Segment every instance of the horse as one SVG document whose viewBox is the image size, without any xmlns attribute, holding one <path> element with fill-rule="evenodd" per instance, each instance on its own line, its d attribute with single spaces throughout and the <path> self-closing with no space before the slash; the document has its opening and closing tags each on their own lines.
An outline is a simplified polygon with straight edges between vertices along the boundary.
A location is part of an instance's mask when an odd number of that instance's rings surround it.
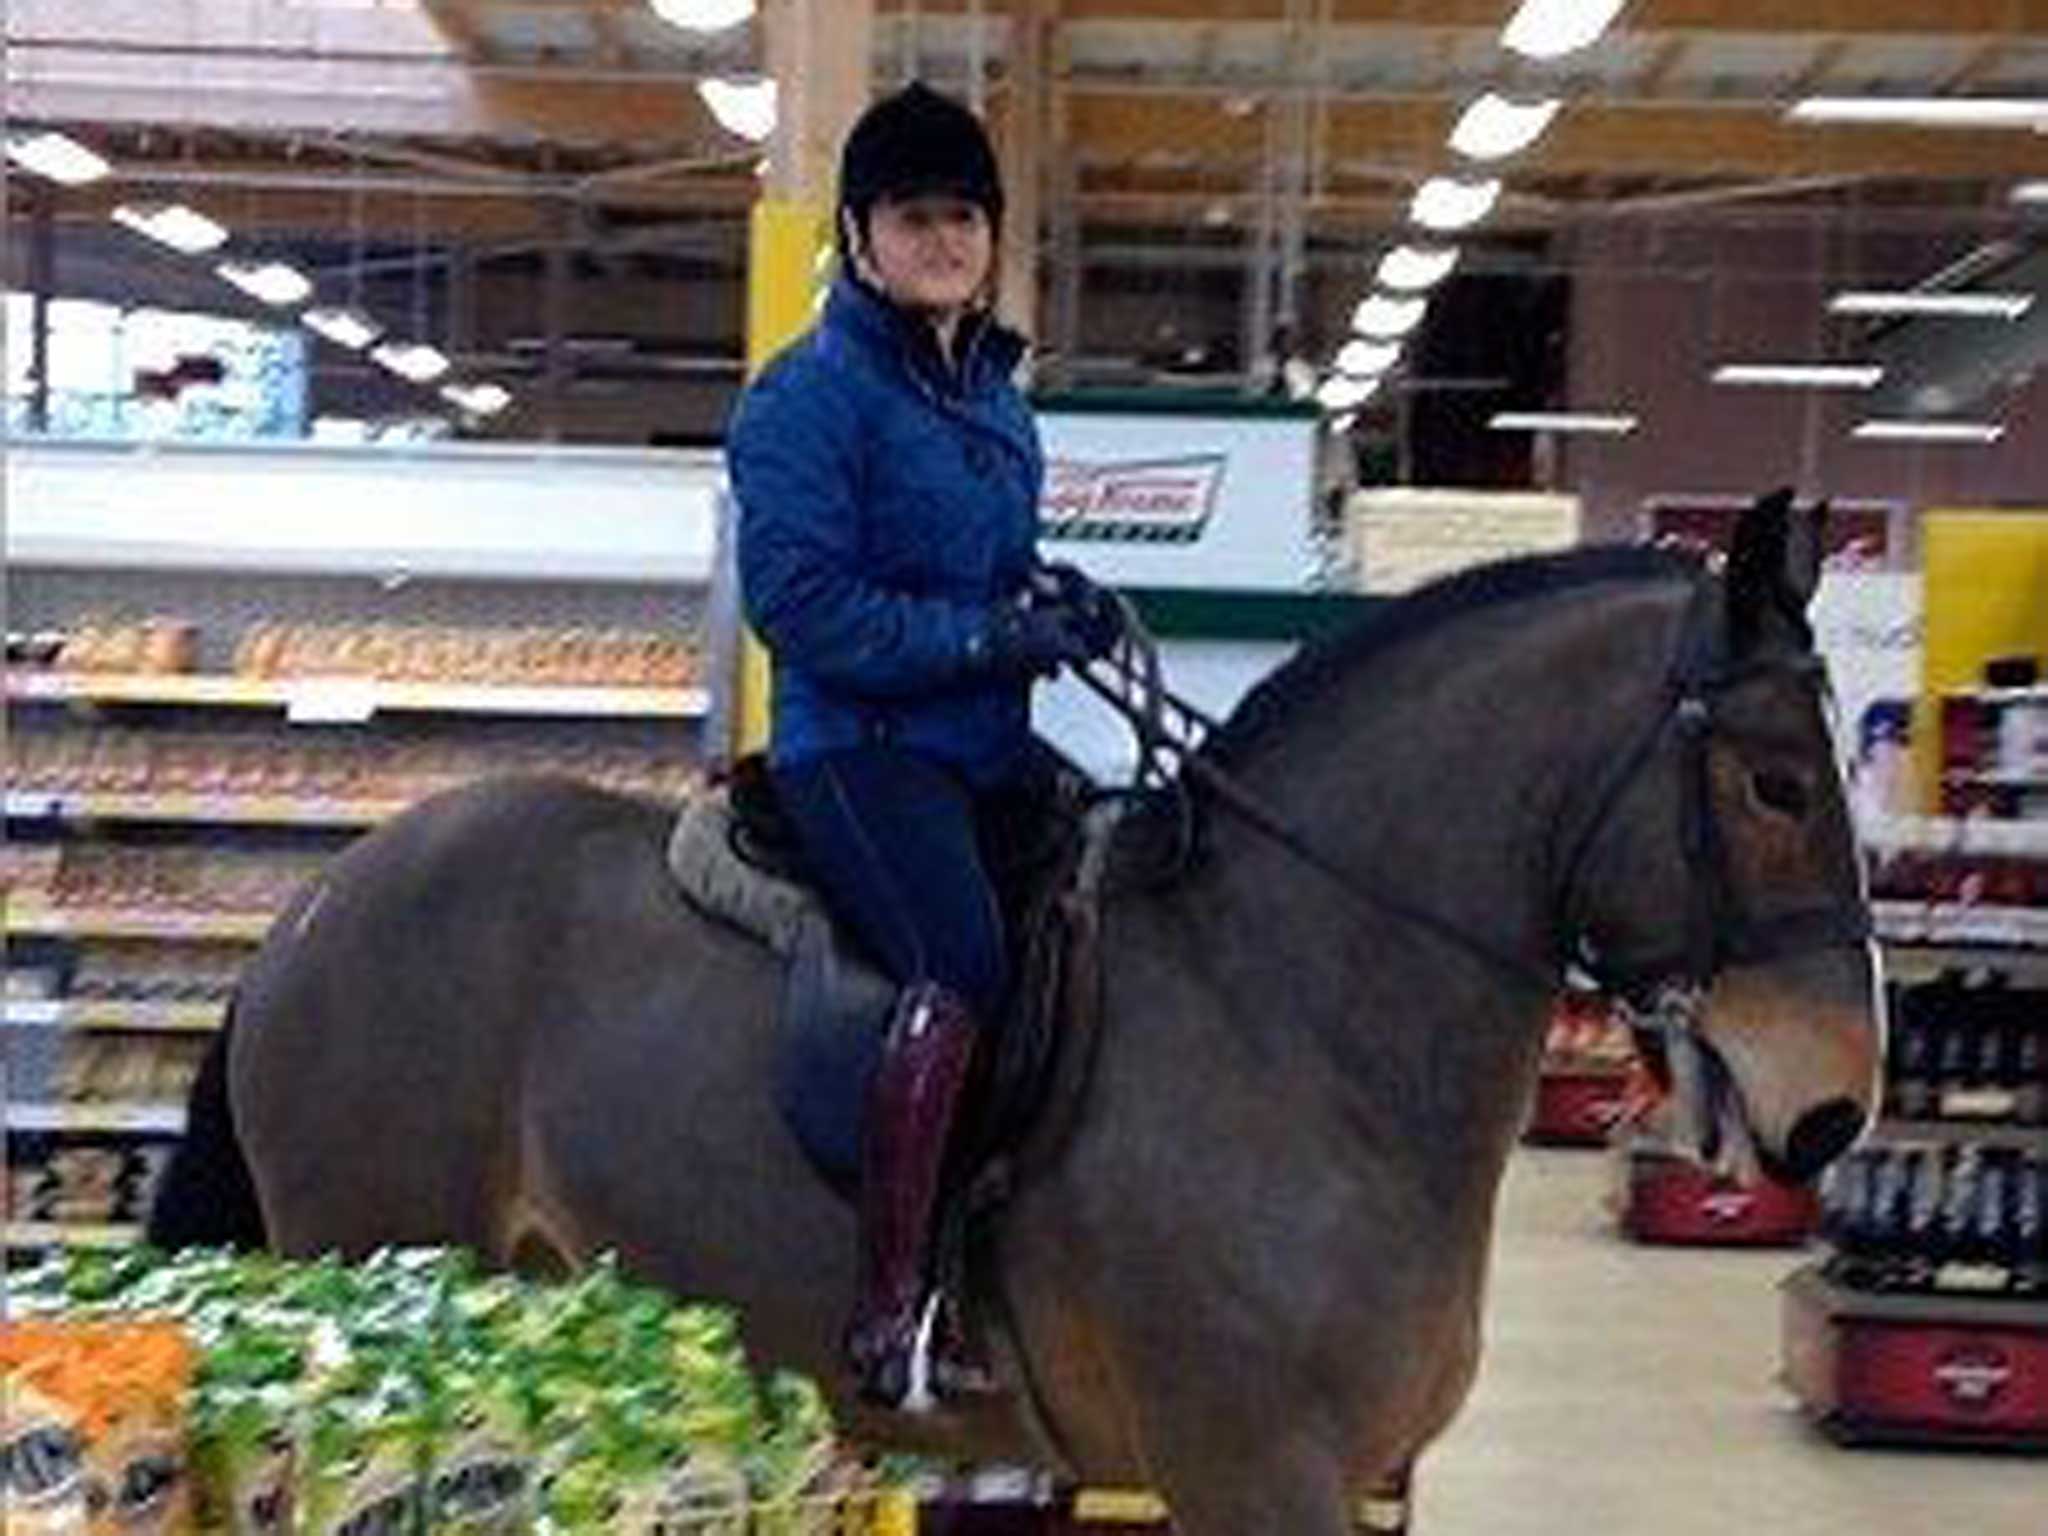
<svg viewBox="0 0 2048 1536">
<path fill-rule="evenodd" d="M 494 1264 L 549 1270 L 615 1251 L 629 1272 L 678 1294 L 732 1304 L 754 1357 L 817 1377 L 861 1441 L 1036 1466 L 1088 1485 L 1157 1489 L 1184 1536 L 1339 1536 L 1449 1423 L 1474 1380 L 1496 1194 L 1528 1107 L 1549 1011 L 1568 963 L 1644 1000 L 1710 1138 L 1785 1177 L 1808 1179 L 1860 1137 L 1872 1115 L 1883 1025 L 1863 888 L 1805 609 L 1819 576 L 1819 525 L 1781 495 L 1744 516 L 1724 566 L 1663 550 L 1594 547 L 1494 565 L 1425 587 L 1277 668 L 1184 763 L 1198 846 L 1173 879 L 1113 882 L 1099 898 L 1097 978 L 1017 1161 L 1015 1188 L 973 1240 L 966 1301 L 1008 1391 L 921 1415 L 863 1409 L 837 1359 L 837 1334 L 854 1285 L 855 1213 L 809 1166 L 771 1101 L 780 965 L 757 941 L 687 905 L 663 864 L 673 809 L 554 779 L 487 779 L 422 803 L 351 846 L 284 910 L 240 981 L 229 1029 L 195 1090 L 191 1132 L 151 1234 L 261 1237 L 282 1253 L 359 1255 L 385 1244 L 462 1244 Z"/>
</svg>

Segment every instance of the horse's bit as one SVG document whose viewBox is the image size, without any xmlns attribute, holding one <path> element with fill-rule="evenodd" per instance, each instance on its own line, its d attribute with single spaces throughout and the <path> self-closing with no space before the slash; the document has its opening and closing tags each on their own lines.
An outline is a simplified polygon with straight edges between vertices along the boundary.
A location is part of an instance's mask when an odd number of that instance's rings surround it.
<svg viewBox="0 0 2048 1536">
<path fill-rule="evenodd" d="M 1716 699 L 1749 682 L 1787 673 L 1825 686 L 1825 663 L 1817 656 L 1737 666 L 1728 663 L 1712 578 L 1699 576 L 1667 677 L 1664 706 L 1618 761 L 1594 803 L 1596 809 L 1576 841 L 1558 887 L 1560 914 L 1552 966 L 1539 966 L 1478 940 L 1453 922 L 1332 861 L 1232 775 L 1201 755 L 1196 747 L 1219 722 L 1164 687 L 1156 644 L 1129 602 L 1120 596 L 1124 635 L 1104 674 L 1077 668 L 1081 680 L 1127 721 L 1138 742 L 1137 788 L 1173 794 L 1184 823 L 1192 820 L 1183 779 L 1192 779 L 1217 802 L 1336 885 L 1355 901 L 1424 930 L 1527 986 L 1554 993 L 1565 965 L 1575 964 L 1631 1006 L 1646 1028 L 1668 1030 L 1690 1025 L 1699 999 L 1721 968 L 1867 940 L 1869 917 L 1861 902 L 1834 903 L 1757 921 L 1740 913 L 1728 874 L 1724 842 L 1712 802 L 1708 759 Z M 1623 962 L 1588 952 L 1575 916 L 1579 882 L 1619 804 L 1646 770 L 1668 730 L 1680 734 L 1684 796 L 1681 842 L 1689 886 L 1686 940 L 1676 951 Z"/>
</svg>

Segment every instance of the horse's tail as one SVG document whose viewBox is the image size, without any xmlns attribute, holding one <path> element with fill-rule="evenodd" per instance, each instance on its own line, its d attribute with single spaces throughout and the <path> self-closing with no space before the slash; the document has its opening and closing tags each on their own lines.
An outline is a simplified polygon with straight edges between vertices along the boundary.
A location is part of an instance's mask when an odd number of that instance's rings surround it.
<svg viewBox="0 0 2048 1536">
<path fill-rule="evenodd" d="M 221 1028 L 204 1056 L 192 1090 L 186 1132 L 167 1169 L 147 1219 L 146 1238 L 151 1246 L 168 1251 L 206 1245 L 256 1250 L 265 1244 L 266 1232 L 251 1173 L 235 1129 L 229 1096 L 227 1061 L 236 1008 L 231 999 Z"/>
</svg>

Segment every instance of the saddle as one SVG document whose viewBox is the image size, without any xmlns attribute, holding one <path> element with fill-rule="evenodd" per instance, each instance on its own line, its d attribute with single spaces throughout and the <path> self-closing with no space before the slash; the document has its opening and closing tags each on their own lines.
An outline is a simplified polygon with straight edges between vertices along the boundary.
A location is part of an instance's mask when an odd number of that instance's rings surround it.
<svg viewBox="0 0 2048 1536">
<path fill-rule="evenodd" d="M 743 759 L 718 789 L 685 804 L 670 837 L 668 864 L 681 893 L 699 911 L 765 944 L 786 963 L 775 1052 L 777 1108 L 815 1169 L 845 1199 L 857 1195 L 865 1090 L 878 1061 L 897 988 L 837 926 L 803 876 L 794 833 L 782 816 L 764 763 Z M 1065 1015 L 1085 1009 L 1095 993 L 1095 905 L 1114 818 L 1085 810 L 1086 788 L 1078 776 L 1067 776 L 1031 851 L 1029 866 L 1004 881 L 1011 952 L 1018 957 L 1011 997 L 1001 1016 L 983 1025 L 989 1031 L 963 1118 L 976 1138 L 959 1149 L 955 1180 L 970 1180 L 980 1200 L 999 1198 L 1009 1163 L 1049 1098 Z"/>
</svg>

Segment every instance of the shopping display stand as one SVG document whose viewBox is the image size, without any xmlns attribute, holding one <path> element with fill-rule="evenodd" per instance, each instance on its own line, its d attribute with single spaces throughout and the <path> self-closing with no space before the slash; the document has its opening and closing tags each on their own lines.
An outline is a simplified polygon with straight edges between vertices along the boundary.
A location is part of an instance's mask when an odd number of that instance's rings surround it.
<svg viewBox="0 0 2048 1536">
<path fill-rule="evenodd" d="M 1555 1147 L 1604 1147 L 1627 1112 L 1634 1054 L 1627 1028 L 1607 1001 L 1595 992 L 1575 989 L 1562 994 L 1554 1008 L 1525 1139 L 1532 1144 Z"/>
<path fill-rule="evenodd" d="M 1735 1247 L 1801 1247 L 1813 1233 L 1819 1209 L 1812 1191 L 1763 1180 L 1744 1182 L 1726 1178 L 1643 1137 L 1624 1136 L 1616 1149 L 1617 1170 L 1616 1215 L 1621 1233 L 1635 1242 L 1657 1245 Z"/>
<path fill-rule="evenodd" d="M 1839 1443 L 1985 1448 L 2048 1452 L 2048 1302 L 1946 1295 L 1895 1295 L 1850 1289 L 1830 1282 L 1817 1264 L 1796 1271 L 1783 1285 L 1783 1365 L 1785 1380 L 1812 1421 Z"/>
</svg>

